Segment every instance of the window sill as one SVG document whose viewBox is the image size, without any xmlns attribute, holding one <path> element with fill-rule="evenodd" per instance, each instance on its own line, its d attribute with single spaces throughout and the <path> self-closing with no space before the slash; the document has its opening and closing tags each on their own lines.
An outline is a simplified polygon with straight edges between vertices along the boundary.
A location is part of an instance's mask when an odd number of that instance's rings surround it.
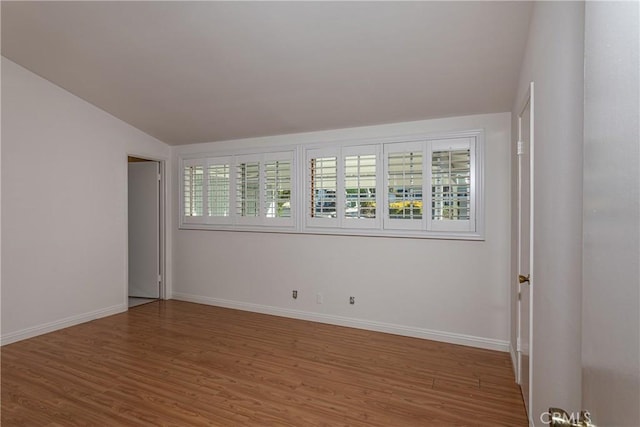
<svg viewBox="0 0 640 427">
<path fill-rule="evenodd" d="M 292 226 L 265 226 L 210 224 L 182 224 L 177 227 L 181 230 L 229 231 L 238 232 L 275 233 L 290 234 L 323 235 L 357 236 L 364 237 L 401 238 L 422 239 L 451 240 L 476 241 L 485 241 L 484 235 L 476 232 L 438 232 L 432 231 L 398 230 L 362 229 L 350 229 L 319 227 L 304 227 L 300 230 Z"/>
</svg>

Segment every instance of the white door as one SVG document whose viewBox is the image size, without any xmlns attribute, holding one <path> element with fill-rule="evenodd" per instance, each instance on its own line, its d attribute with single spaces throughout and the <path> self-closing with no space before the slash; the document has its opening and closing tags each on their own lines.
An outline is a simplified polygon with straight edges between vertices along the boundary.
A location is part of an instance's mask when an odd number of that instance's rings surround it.
<svg viewBox="0 0 640 427">
<path fill-rule="evenodd" d="M 530 275 L 532 269 L 533 257 L 532 243 L 533 227 L 532 215 L 533 209 L 533 181 L 532 177 L 533 165 L 533 81 L 518 119 L 519 132 L 517 145 L 518 161 L 518 265 L 519 277 L 513 279 L 518 287 L 518 305 L 519 309 L 518 318 L 518 364 L 519 372 L 518 379 L 529 418 L 531 418 L 531 394 L 530 379 L 532 374 L 531 370 L 532 338 L 532 279 Z"/>
<path fill-rule="evenodd" d="M 129 296 L 136 297 L 159 298 L 160 245 L 159 208 L 160 199 L 159 188 L 159 163 L 154 161 L 128 163 L 128 230 Z"/>
</svg>

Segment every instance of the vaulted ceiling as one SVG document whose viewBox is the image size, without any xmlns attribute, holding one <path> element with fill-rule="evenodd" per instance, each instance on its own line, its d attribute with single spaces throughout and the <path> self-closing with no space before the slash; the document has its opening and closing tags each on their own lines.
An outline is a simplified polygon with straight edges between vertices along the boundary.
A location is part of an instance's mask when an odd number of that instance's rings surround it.
<svg viewBox="0 0 640 427">
<path fill-rule="evenodd" d="M 54 2 L 2 2 L 2 55 L 164 142 L 175 145 L 473 114 L 511 111 L 532 7 L 528 2 Z"/>
</svg>

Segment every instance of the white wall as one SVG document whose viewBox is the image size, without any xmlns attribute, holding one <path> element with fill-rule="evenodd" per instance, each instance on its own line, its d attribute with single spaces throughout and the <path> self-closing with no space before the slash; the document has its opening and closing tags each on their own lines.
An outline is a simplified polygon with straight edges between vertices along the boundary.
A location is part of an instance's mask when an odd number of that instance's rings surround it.
<svg viewBox="0 0 640 427">
<path fill-rule="evenodd" d="M 581 344 L 582 234 L 583 64 L 584 40 L 584 2 L 536 2 L 534 6 L 516 100 L 513 107 L 512 140 L 516 139 L 516 118 L 530 82 L 535 81 L 534 106 L 535 111 L 534 198 L 534 266 L 532 272 L 533 318 L 532 376 L 531 380 L 533 400 L 529 418 L 537 425 L 541 425 L 540 414 L 552 407 L 561 407 L 569 411 L 580 411 L 581 395 L 580 348 Z M 512 313 L 516 312 L 515 285 L 512 289 Z M 515 180 L 517 168 L 514 155 L 511 162 Z M 512 330 L 511 340 L 515 340 L 515 331 Z"/>
<path fill-rule="evenodd" d="M 174 237 L 174 298 L 182 299 L 352 326 L 507 350 L 508 334 L 509 256 L 510 230 L 509 226 L 510 184 L 509 157 L 510 113 L 503 113 L 301 134 L 175 147 L 175 155 L 210 152 L 231 147 L 246 148 L 263 144 L 288 144 L 409 134 L 467 130 L 484 128 L 486 132 L 486 241 L 455 241 L 422 239 L 178 230 Z M 316 304 L 316 292 L 324 295 L 324 304 Z M 348 296 L 356 296 L 356 305 L 348 305 Z M 294 288 L 300 292 L 295 302 L 290 295 Z"/>
<path fill-rule="evenodd" d="M 8 60 L 2 57 L 2 265 L 2 342 L 6 343 L 116 312 L 126 310 L 127 268 L 127 153 L 170 159 L 170 147 L 130 126 Z"/>
<path fill-rule="evenodd" d="M 635 2 L 587 2 L 585 13 L 585 61 L 584 240 L 582 329 L 583 407 L 591 412 L 597 425 L 610 426 L 637 426 L 640 422 L 640 207 L 640 192 L 639 59 L 639 4 Z"/>
</svg>

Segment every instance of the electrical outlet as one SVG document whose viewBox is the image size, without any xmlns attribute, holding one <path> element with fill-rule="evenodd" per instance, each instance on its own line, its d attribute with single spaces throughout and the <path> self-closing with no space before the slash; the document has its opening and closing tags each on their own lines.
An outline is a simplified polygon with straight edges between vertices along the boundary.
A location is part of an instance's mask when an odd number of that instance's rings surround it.
<svg viewBox="0 0 640 427">
<path fill-rule="evenodd" d="M 292 293 L 292 297 L 293 299 L 297 299 L 298 295 L 298 291 L 297 290 L 293 290 Z"/>
<path fill-rule="evenodd" d="M 316 303 L 318 304 L 322 304 L 323 302 L 323 295 L 321 293 L 317 293 L 316 296 Z"/>
<path fill-rule="evenodd" d="M 349 299 L 349 303 L 352 305 L 356 304 L 355 303 L 355 298 L 354 296 L 350 296 Z"/>
</svg>

